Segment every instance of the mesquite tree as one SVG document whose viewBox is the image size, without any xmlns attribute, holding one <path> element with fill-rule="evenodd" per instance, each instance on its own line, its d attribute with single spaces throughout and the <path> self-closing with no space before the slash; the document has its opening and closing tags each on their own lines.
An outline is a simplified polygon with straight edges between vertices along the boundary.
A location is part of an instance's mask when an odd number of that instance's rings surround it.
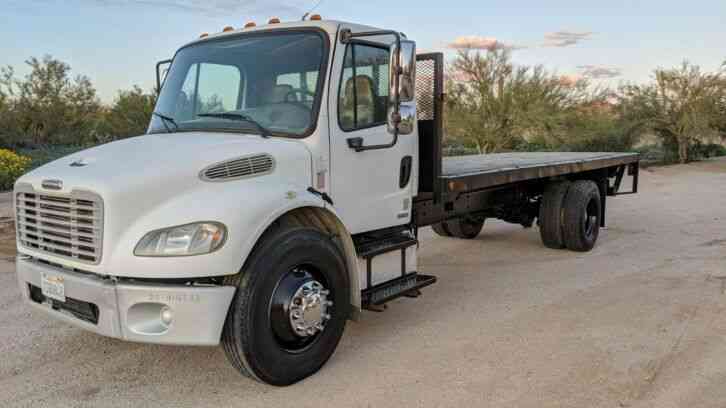
<svg viewBox="0 0 726 408">
<path fill-rule="evenodd" d="M 541 66 L 516 66 L 512 63 L 509 51 L 497 49 L 484 52 L 460 51 L 449 67 L 447 78 L 446 128 L 447 136 L 475 146 L 480 153 L 488 153 L 510 149 L 529 136 L 556 136 L 560 134 L 567 122 L 567 117 L 579 106 L 592 100 L 593 93 L 585 80 L 570 81 L 546 70 Z"/>
<path fill-rule="evenodd" d="M 626 85 L 621 88 L 620 102 L 623 114 L 636 126 L 641 126 L 644 130 L 653 132 L 661 138 L 664 146 L 673 146 L 677 151 L 678 159 L 682 164 L 690 160 L 689 147 L 693 144 L 714 135 L 722 125 L 724 118 L 721 107 L 726 96 L 726 65 L 715 72 L 704 72 L 697 66 L 685 61 L 680 67 L 672 69 L 656 69 L 653 83 L 642 85 Z"/>
</svg>

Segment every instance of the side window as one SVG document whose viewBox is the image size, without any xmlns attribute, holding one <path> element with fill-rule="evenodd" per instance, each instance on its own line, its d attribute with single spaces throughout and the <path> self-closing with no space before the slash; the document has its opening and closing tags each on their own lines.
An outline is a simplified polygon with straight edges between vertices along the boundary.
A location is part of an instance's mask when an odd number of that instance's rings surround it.
<svg viewBox="0 0 726 408">
<path fill-rule="evenodd" d="M 178 118 L 182 120 L 191 120 L 201 113 L 232 111 L 241 108 L 241 91 L 243 87 L 243 79 L 238 68 L 231 65 L 224 65 L 203 63 L 201 64 L 194 64 L 190 67 L 177 100 L 177 106 Z"/>
<path fill-rule="evenodd" d="M 388 103 L 389 53 L 388 49 L 358 44 L 351 44 L 347 46 L 339 91 L 338 110 L 339 123 L 342 129 L 347 131 L 381 125 L 386 123 Z"/>
</svg>

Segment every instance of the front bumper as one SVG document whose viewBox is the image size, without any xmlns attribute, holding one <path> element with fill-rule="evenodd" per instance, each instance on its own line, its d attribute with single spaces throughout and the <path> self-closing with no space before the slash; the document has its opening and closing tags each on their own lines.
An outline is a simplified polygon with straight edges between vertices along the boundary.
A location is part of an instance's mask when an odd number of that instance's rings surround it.
<svg viewBox="0 0 726 408">
<path fill-rule="evenodd" d="M 230 286 L 198 286 L 117 282 L 91 274 L 71 271 L 29 259 L 18 258 L 16 264 L 17 275 L 21 292 L 25 300 L 36 309 L 81 328 L 106 336 L 131 341 L 162 344 L 193 345 L 218 345 L 228 309 L 236 289 Z M 40 294 L 42 273 L 62 278 L 65 289 L 66 302 L 62 303 L 46 298 Z M 161 312 L 164 308 L 171 311 L 172 320 L 167 324 L 162 321 Z"/>
</svg>

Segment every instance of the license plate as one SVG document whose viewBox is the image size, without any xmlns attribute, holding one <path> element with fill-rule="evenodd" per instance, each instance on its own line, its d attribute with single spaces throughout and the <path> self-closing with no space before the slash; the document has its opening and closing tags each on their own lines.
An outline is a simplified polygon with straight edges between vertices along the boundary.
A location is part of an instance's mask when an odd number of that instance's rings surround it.
<svg viewBox="0 0 726 408">
<path fill-rule="evenodd" d="M 60 276 L 41 273 L 41 290 L 43 295 L 49 298 L 51 298 L 62 302 L 66 302 L 65 294 L 64 279 Z"/>
</svg>

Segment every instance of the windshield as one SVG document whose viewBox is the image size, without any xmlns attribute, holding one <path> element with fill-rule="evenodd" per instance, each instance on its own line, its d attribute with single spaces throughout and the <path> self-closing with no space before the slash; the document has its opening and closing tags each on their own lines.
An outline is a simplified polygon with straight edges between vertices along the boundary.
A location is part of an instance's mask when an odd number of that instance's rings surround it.
<svg viewBox="0 0 726 408">
<path fill-rule="evenodd" d="M 226 39 L 206 41 L 183 48 L 176 55 L 164 82 L 149 129 L 149 133 L 177 131 L 228 131 L 290 137 L 303 137 L 314 131 L 322 86 L 325 48 L 322 34 L 313 31 L 299 32 L 253 34 Z"/>
</svg>

